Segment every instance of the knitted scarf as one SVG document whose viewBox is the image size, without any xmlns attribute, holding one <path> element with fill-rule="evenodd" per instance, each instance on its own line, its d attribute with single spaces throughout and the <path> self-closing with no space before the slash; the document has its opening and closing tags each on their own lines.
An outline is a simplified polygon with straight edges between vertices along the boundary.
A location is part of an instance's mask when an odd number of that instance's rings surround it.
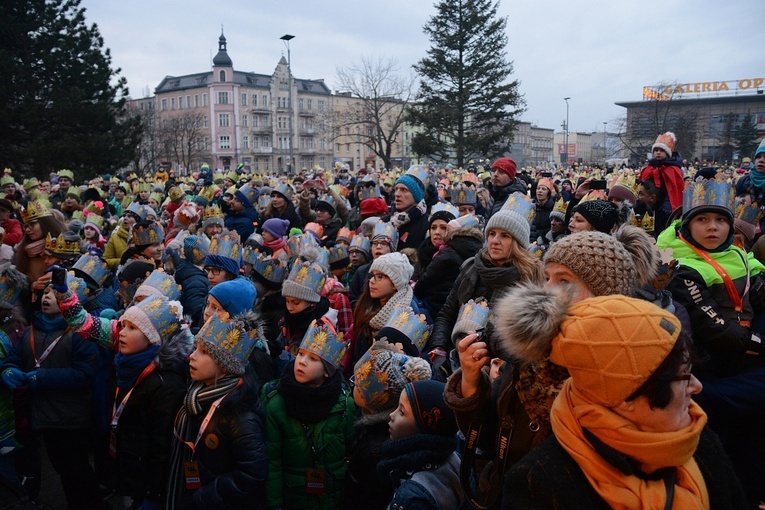
<svg viewBox="0 0 765 510">
<path fill-rule="evenodd" d="M 383 478 L 400 478 L 403 473 L 435 469 L 445 462 L 456 449 L 456 436 L 445 436 L 429 434 L 418 434 L 395 440 L 391 440 L 384 442 L 381 449 L 382 459 L 378 464 L 377 470 Z"/>
<path fill-rule="evenodd" d="M 761 188 L 765 187 L 765 173 L 758 172 L 756 169 L 752 169 L 749 173 L 750 178 L 753 185 L 757 188 Z"/>
<path fill-rule="evenodd" d="M 40 240 L 28 243 L 25 247 L 25 253 L 29 258 L 33 258 L 42 256 L 44 250 L 45 244 L 45 239 L 40 239 Z"/>
<path fill-rule="evenodd" d="M 397 230 L 406 225 L 420 218 L 426 212 L 427 208 L 424 199 L 407 211 L 401 212 L 397 212 L 391 215 L 390 222 Z"/>
<path fill-rule="evenodd" d="M 369 322 L 370 328 L 374 331 L 379 331 L 385 324 L 395 310 L 410 306 L 413 296 L 413 292 L 410 286 L 408 284 L 404 289 L 396 292 L 383 306 L 380 310 Z"/>
<path fill-rule="evenodd" d="M 117 376 L 117 386 L 123 390 L 128 390 L 133 387 L 141 373 L 155 358 L 160 345 L 150 345 L 146 350 L 139 353 L 124 355 L 120 352 L 115 355 L 114 360 Z"/>
<path fill-rule="evenodd" d="M 239 376 L 228 374 L 211 385 L 206 385 L 202 382 L 196 381 L 191 384 L 184 399 L 184 403 L 176 417 L 175 424 L 175 440 L 173 440 L 170 461 L 170 476 L 168 482 L 165 509 L 174 509 L 186 492 L 183 466 L 191 457 L 191 449 L 178 438 L 188 442 L 194 442 L 199 431 L 191 429 L 189 416 L 199 416 L 208 411 L 213 402 L 234 390 L 238 385 L 240 380 Z"/>
<path fill-rule="evenodd" d="M 482 282 L 488 287 L 494 290 L 515 285 L 521 280 L 521 275 L 518 269 L 513 264 L 500 266 L 487 265 L 484 258 L 485 252 L 484 248 L 474 257 L 474 265 Z"/>
<path fill-rule="evenodd" d="M 278 238 L 273 241 L 269 242 L 264 242 L 263 246 L 267 247 L 273 250 L 273 253 L 276 253 L 287 248 L 287 244 L 284 238 Z"/>
<path fill-rule="evenodd" d="M 342 376 L 341 371 L 337 371 L 325 381 L 323 385 L 318 387 L 310 386 L 297 382 L 294 376 L 294 360 L 285 367 L 285 369 L 278 384 L 278 390 L 283 398 L 286 413 L 290 417 L 302 423 L 309 425 L 321 422 L 326 419 L 342 393 Z"/>
<path fill-rule="evenodd" d="M 694 509 L 708 509 L 710 504 L 705 482 L 693 455 L 698 444 L 701 432 L 707 421 L 706 415 L 696 403 L 691 401 L 689 411 L 692 418 L 691 425 L 678 431 L 658 433 L 641 431 L 634 424 L 602 405 L 593 404 L 575 388 L 571 378 L 565 382 L 561 392 L 554 402 L 551 414 L 551 423 L 554 434 L 561 445 L 576 462 L 599 495 L 613 508 L 633 508 L 664 509 L 667 493 L 663 479 L 648 480 L 633 474 L 626 474 L 603 458 L 586 438 L 587 433 L 591 434 L 606 446 L 630 458 L 643 473 L 653 473 L 661 468 L 676 467 L 676 475 L 673 508 Z"/>
</svg>

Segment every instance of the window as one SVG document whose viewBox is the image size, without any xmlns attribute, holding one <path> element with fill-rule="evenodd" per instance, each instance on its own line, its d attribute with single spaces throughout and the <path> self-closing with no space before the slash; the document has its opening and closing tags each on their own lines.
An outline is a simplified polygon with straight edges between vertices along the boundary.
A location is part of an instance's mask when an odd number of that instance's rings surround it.
<svg viewBox="0 0 765 510">
<path fill-rule="evenodd" d="M 346 144 L 346 153 L 349 153 L 350 151 L 350 143 L 346 143 L 345 146 Z"/>
<path fill-rule="evenodd" d="M 278 116 L 277 119 L 277 125 L 278 129 L 283 129 L 287 127 L 287 123 L 285 117 L 282 116 Z"/>
<path fill-rule="evenodd" d="M 248 95 L 246 93 L 242 93 L 241 96 L 241 102 L 242 106 L 246 106 L 247 104 Z"/>
<path fill-rule="evenodd" d="M 186 97 L 186 108 L 191 108 L 191 97 L 192 96 L 188 95 Z"/>
<path fill-rule="evenodd" d="M 317 108 L 319 112 L 323 112 L 325 108 L 325 101 L 323 100 L 318 100 L 317 103 Z"/>
<path fill-rule="evenodd" d="M 254 136 L 253 139 L 253 147 L 254 149 L 258 149 L 260 144 L 260 139 L 258 136 Z"/>
<path fill-rule="evenodd" d="M 307 108 L 309 111 L 312 110 L 312 101 L 313 100 L 309 99 L 307 101 Z"/>
<path fill-rule="evenodd" d="M 221 70 L 219 73 L 219 81 L 221 82 L 225 82 L 226 80 L 226 74 L 225 70 Z"/>
<path fill-rule="evenodd" d="M 199 101 L 199 96 L 200 95 L 196 94 L 194 96 L 194 107 L 198 108 L 200 104 Z"/>
<path fill-rule="evenodd" d="M 205 92 L 205 94 L 203 94 L 203 106 L 208 106 L 208 96 Z"/>
<path fill-rule="evenodd" d="M 258 98 L 257 94 L 253 94 L 252 97 L 252 105 L 253 107 L 257 107 L 258 103 L 257 98 L 258 100 Z"/>
<path fill-rule="evenodd" d="M 218 104 L 227 104 L 229 103 L 229 99 L 228 92 L 218 92 Z"/>
<path fill-rule="evenodd" d="M 303 110 L 304 108 L 304 101 L 303 99 L 299 99 L 299 104 L 298 106 L 299 110 Z"/>
<path fill-rule="evenodd" d="M 262 147 L 267 148 L 271 147 L 271 137 L 269 136 L 263 136 L 262 139 Z"/>
<path fill-rule="evenodd" d="M 171 106 L 171 110 L 174 110 L 175 108 L 175 98 L 171 98 L 171 104 L 170 102 Z"/>
<path fill-rule="evenodd" d="M 248 115 L 243 115 L 242 118 L 242 126 L 245 128 L 249 127 L 249 122 Z"/>
<path fill-rule="evenodd" d="M 196 146 L 199 151 L 203 150 L 204 146 L 204 140 L 200 138 L 200 139 L 197 140 Z"/>
<path fill-rule="evenodd" d="M 230 115 L 228 114 L 219 114 L 219 127 L 229 127 L 230 125 Z"/>
<path fill-rule="evenodd" d="M 262 105 L 264 108 L 268 108 L 269 104 L 269 96 L 267 95 L 263 95 L 262 98 Z"/>
<path fill-rule="evenodd" d="M 321 150 L 325 150 L 326 148 L 326 140 L 325 138 L 321 138 L 320 141 L 320 148 Z M 319 165 L 322 166 L 323 168 L 323 165 Z"/>
<path fill-rule="evenodd" d="M 205 137 L 204 140 L 205 150 L 210 150 L 210 141 L 209 137 Z"/>
<path fill-rule="evenodd" d="M 249 148 L 249 136 L 243 136 L 242 139 L 242 148 L 247 149 Z"/>
<path fill-rule="evenodd" d="M 181 109 L 183 108 L 183 96 L 178 96 L 178 108 Z"/>
<path fill-rule="evenodd" d="M 258 115 L 254 115 L 253 118 L 253 128 L 255 128 L 259 127 L 259 122 L 260 116 Z"/>
<path fill-rule="evenodd" d="M 219 138 L 219 148 L 222 149 L 230 149 L 231 147 L 230 140 L 230 136 L 228 135 L 221 135 Z"/>
<path fill-rule="evenodd" d="M 203 124 L 204 128 L 208 128 L 209 126 L 209 121 L 208 116 L 204 116 L 203 120 Z"/>
<path fill-rule="evenodd" d="M 162 99 L 161 102 L 161 109 L 162 111 L 166 111 L 168 109 L 167 106 L 167 99 Z"/>
<path fill-rule="evenodd" d="M 341 148 L 341 144 L 340 143 L 336 143 L 335 151 L 338 152 L 340 152 Z"/>
</svg>

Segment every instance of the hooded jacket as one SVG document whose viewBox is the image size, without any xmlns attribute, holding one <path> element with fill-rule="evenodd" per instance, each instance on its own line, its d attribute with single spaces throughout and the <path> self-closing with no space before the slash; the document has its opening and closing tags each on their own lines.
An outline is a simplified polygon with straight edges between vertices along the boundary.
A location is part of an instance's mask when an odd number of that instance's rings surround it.
<svg viewBox="0 0 765 510">
<path fill-rule="evenodd" d="M 174 275 L 175 281 L 182 286 L 180 301 L 184 309 L 184 313 L 191 317 L 191 325 L 202 327 L 202 317 L 206 302 L 207 295 L 211 287 L 206 272 L 182 258 Z"/>
<path fill-rule="evenodd" d="M 516 179 L 504 186 L 498 188 L 492 185 L 489 185 L 489 192 L 494 201 L 488 215 L 487 220 L 502 208 L 508 197 L 515 192 L 519 192 L 525 195 L 528 195 L 528 189 L 524 181 L 519 178 Z"/>
</svg>

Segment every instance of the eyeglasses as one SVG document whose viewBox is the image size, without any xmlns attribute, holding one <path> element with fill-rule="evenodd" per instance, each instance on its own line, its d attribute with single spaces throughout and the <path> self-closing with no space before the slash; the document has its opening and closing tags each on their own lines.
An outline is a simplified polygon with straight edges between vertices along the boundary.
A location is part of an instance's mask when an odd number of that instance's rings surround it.
<svg viewBox="0 0 765 510">
<path fill-rule="evenodd" d="M 688 364 L 688 367 L 686 372 L 675 376 L 672 380 L 673 381 L 686 381 L 688 385 L 692 376 L 692 364 Z"/>
<path fill-rule="evenodd" d="M 212 267 L 208 267 L 204 270 L 209 274 L 210 274 L 214 276 L 218 276 L 221 272 L 223 270 L 222 268 Z"/>
<path fill-rule="evenodd" d="M 369 281 L 373 281 L 380 282 L 388 278 L 388 276 L 382 273 L 368 273 L 367 277 Z"/>
<path fill-rule="evenodd" d="M 369 244 L 373 247 L 378 246 L 388 246 L 390 242 L 386 241 L 373 241 Z"/>
<path fill-rule="evenodd" d="M 37 225 L 40 223 L 37 221 L 32 221 L 30 222 L 25 224 L 24 226 L 24 230 L 28 230 L 32 229 Z"/>
</svg>

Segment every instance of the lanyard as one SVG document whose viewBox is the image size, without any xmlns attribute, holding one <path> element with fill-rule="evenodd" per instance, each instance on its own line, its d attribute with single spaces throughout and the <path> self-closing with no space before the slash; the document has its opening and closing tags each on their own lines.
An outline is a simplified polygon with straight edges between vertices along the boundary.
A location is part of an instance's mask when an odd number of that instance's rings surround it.
<svg viewBox="0 0 765 510">
<path fill-rule="evenodd" d="M 36 354 L 34 334 L 34 328 L 32 325 L 30 328 L 30 345 L 35 362 L 35 368 L 40 368 L 42 364 L 52 351 L 63 336 L 69 331 L 69 326 L 65 329 L 64 333 L 50 343 L 39 358 L 37 358 Z"/>
<path fill-rule="evenodd" d="M 225 398 L 235 389 L 243 384 L 243 379 L 240 378 L 236 387 L 213 402 L 204 419 L 201 424 L 195 440 L 193 443 L 189 441 L 184 441 L 179 435 L 177 429 L 177 415 L 176 418 L 176 423 L 174 427 L 174 433 L 177 439 L 188 446 L 191 449 L 193 458 L 197 446 L 199 442 L 217 409 Z"/>
<path fill-rule="evenodd" d="M 727 293 L 733 303 L 735 311 L 739 314 L 743 311 L 743 297 L 748 293 L 750 285 L 750 278 L 748 261 L 744 256 L 743 260 L 746 267 L 746 284 L 743 292 L 740 296 L 734 283 L 725 269 L 706 252 L 699 249 L 687 240 L 680 234 L 681 239 L 702 258 L 714 268 L 718 275 L 722 277 Z"/>
<path fill-rule="evenodd" d="M 117 426 L 119 419 L 135 387 L 153 372 L 156 368 L 156 364 L 153 360 L 140 374 L 136 382 L 130 390 L 125 396 L 119 406 L 116 405 L 116 394 L 115 397 L 115 401 L 113 411 L 113 415 L 111 423 L 111 427 L 113 428 Z M 117 392 L 120 391 L 118 387 Z"/>
</svg>

